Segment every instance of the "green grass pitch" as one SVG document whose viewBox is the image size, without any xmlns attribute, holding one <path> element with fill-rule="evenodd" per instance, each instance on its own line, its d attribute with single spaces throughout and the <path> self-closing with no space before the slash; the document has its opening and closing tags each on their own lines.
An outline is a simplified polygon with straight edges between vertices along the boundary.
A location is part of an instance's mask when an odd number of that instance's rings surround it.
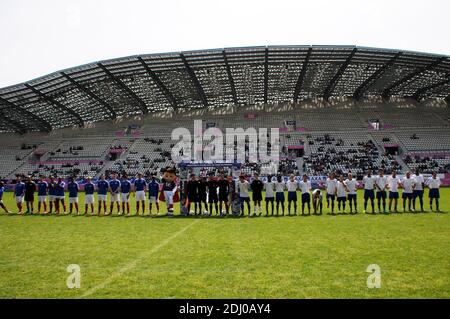
<svg viewBox="0 0 450 319">
<path fill-rule="evenodd" d="M 450 298 L 450 189 L 441 189 L 441 213 L 406 213 L 386 215 L 355 215 L 239 218 L 174 218 L 54 216 L 34 216 L 0 215 L 0 298 L 347 298 Z M 70 273 L 66 271 L 69 264 L 79 264 L 81 272 L 81 288 L 67 289 L 66 280 Z M 381 288 L 368 288 L 366 268 L 371 264 L 379 265 L 381 272 Z M 10 210 L 16 211 L 12 193 L 5 193 L 4 201 Z M 362 207 L 362 193 L 358 193 L 360 212 Z M 426 194 L 425 209 L 429 208 Z"/>
</svg>

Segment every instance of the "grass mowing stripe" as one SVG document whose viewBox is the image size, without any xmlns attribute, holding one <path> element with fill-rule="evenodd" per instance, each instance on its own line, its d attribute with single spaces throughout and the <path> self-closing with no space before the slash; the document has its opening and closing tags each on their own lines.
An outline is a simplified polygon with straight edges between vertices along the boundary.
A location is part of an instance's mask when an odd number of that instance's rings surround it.
<svg viewBox="0 0 450 319">
<path fill-rule="evenodd" d="M 160 243 L 152 248 L 151 250 L 135 259 L 123 267 L 118 269 L 102 283 L 90 289 L 80 296 L 80 298 L 84 298 L 89 296 L 96 292 L 96 291 L 105 287 L 109 284 L 115 279 L 119 277 L 124 273 L 136 267 L 139 261 L 148 257 L 157 252 L 173 240 L 195 224 L 199 222 L 199 219 L 194 221 L 175 233 L 171 236 L 164 240 Z"/>
</svg>

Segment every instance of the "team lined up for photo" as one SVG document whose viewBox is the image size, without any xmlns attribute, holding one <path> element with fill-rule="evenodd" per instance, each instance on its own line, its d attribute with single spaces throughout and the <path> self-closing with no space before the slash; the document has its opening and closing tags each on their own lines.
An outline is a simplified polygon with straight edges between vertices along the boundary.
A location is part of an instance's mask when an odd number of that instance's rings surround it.
<svg viewBox="0 0 450 319">
<path fill-rule="evenodd" d="M 238 206 L 239 215 L 245 215 L 245 207 L 249 216 L 261 216 L 263 211 L 262 204 L 264 191 L 265 215 L 297 215 L 297 192 L 301 193 L 301 214 L 323 214 L 322 192 L 320 188 L 312 189 L 312 185 L 307 175 L 303 175 L 299 182 L 292 173 L 286 183 L 281 176 L 270 176 L 264 183 L 256 172 L 250 184 L 245 175 L 241 175 L 235 184 L 231 176 L 220 174 L 217 178 L 212 175 L 208 178 L 191 175 L 185 186 L 186 204 L 186 215 L 212 215 L 213 211 L 217 215 L 224 216 L 235 210 L 232 206 L 235 202 Z M 154 175 L 148 183 L 140 173 L 132 183 L 125 175 L 119 180 L 115 173 L 108 182 L 102 174 L 96 185 L 89 176 L 84 186 L 84 214 L 112 215 L 116 205 L 118 215 L 130 215 L 130 196 L 134 193 L 136 204 L 136 215 L 143 215 L 147 212 L 146 197 L 148 196 L 148 213 L 153 215 L 153 206 L 160 215 L 159 195 L 163 192 L 176 193 L 178 186 L 174 183 L 165 183 L 163 179 L 160 184 Z M 424 188 L 428 187 L 429 206 L 432 211 L 434 202 L 436 211 L 439 211 L 439 189 L 441 182 L 435 172 L 427 180 L 418 172 L 413 175 L 409 172 L 400 180 L 395 171 L 387 177 L 381 169 L 377 177 L 369 170 L 362 180 L 364 191 L 364 213 L 368 213 L 367 208 L 370 201 L 371 213 L 375 214 L 375 198 L 377 202 L 378 213 L 398 212 L 399 188 L 403 188 L 402 197 L 403 211 L 418 211 L 420 206 L 420 211 L 424 211 Z M 23 214 L 23 201 L 26 203 L 26 213 L 48 214 L 53 212 L 66 214 L 67 209 L 65 199 L 66 182 L 61 178 L 50 178 L 48 183 L 42 176 L 36 184 L 29 176 L 24 183 L 19 176 L 14 189 L 14 194 L 19 214 Z M 357 199 L 358 181 L 350 174 L 345 177 L 331 172 L 324 184 L 326 203 L 330 214 L 345 213 L 358 214 Z M 81 214 L 78 203 L 79 185 L 74 179 L 69 178 L 67 185 L 69 209 L 68 214 L 76 213 Z M 3 202 L 4 185 L 0 183 L 0 207 L 9 213 Z M 34 211 L 34 201 L 36 191 L 38 199 L 37 211 Z M 94 208 L 94 192 L 97 192 L 97 212 Z M 250 191 L 252 192 L 253 214 L 251 214 Z M 287 189 L 287 209 L 285 209 L 285 193 Z M 109 211 L 107 204 L 109 192 Z M 168 209 L 170 215 L 172 211 Z"/>
</svg>

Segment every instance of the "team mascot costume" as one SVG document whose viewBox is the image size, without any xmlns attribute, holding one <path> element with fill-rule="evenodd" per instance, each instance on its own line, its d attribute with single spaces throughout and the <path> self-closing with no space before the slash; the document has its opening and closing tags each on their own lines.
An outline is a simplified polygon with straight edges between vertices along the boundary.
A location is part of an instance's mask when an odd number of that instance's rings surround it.
<svg viewBox="0 0 450 319">
<path fill-rule="evenodd" d="M 179 202 L 179 197 L 177 184 L 177 180 L 176 169 L 173 167 L 166 167 L 163 172 L 162 181 L 162 188 L 160 194 L 160 201 L 165 201 L 168 209 L 168 215 L 173 215 L 174 209 L 173 210 L 174 202 Z"/>
</svg>

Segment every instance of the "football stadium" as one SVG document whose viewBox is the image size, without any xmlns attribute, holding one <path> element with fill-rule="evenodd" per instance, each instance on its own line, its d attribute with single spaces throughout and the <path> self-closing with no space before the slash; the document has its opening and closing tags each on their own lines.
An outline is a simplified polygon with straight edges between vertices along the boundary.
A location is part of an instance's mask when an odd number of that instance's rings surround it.
<svg viewBox="0 0 450 319">
<path fill-rule="evenodd" d="M 359 298 L 449 297 L 449 243 L 450 175 L 450 56 L 354 46 L 324 46 L 298 45 L 231 48 L 130 56 L 73 67 L 23 83 L 0 89 L 1 131 L 0 169 L 3 186 L 2 190 L 0 292 L 2 298 Z M 78 269 L 82 278 L 72 282 L 79 289 L 68 289 L 72 269 Z M 370 289 L 371 275 L 382 274 L 371 283 L 379 289 Z M 185 148 L 176 148 L 183 141 Z"/>
</svg>

